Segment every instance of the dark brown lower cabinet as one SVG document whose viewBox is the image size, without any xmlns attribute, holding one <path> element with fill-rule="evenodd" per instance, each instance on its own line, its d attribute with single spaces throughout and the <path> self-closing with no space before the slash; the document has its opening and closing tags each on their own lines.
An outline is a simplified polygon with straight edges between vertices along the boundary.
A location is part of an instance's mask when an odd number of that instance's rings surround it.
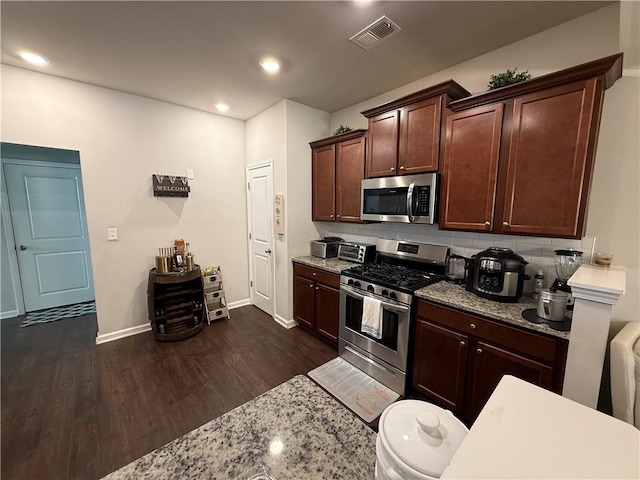
<svg viewBox="0 0 640 480">
<path fill-rule="evenodd" d="M 474 421 L 504 374 L 512 375 L 557 393 L 561 392 L 568 344 L 567 340 L 520 329 L 421 300 L 417 306 L 418 316 L 415 326 L 415 334 L 412 381 L 414 390 L 447 409 L 469 423 Z"/>
<path fill-rule="evenodd" d="M 304 265 L 294 263 L 294 319 L 303 327 L 328 340 L 336 346 L 338 341 L 339 301 L 339 275 Z"/>
</svg>

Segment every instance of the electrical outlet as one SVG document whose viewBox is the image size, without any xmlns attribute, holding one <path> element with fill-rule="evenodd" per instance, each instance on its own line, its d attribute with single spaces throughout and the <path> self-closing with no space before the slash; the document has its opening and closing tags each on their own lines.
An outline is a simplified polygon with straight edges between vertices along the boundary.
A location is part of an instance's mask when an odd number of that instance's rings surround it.
<svg viewBox="0 0 640 480">
<path fill-rule="evenodd" d="M 190 180 L 194 179 L 194 173 L 193 169 L 186 169 L 186 175 L 187 179 L 191 179 Z"/>
<path fill-rule="evenodd" d="M 107 240 L 110 241 L 114 241 L 118 240 L 118 229 L 116 228 L 107 228 Z"/>
</svg>

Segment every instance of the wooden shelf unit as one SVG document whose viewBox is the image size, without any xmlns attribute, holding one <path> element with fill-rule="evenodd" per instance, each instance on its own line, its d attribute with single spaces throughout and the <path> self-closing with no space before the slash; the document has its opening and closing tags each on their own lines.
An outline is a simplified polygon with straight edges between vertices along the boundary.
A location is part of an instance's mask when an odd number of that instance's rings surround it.
<svg viewBox="0 0 640 480">
<path fill-rule="evenodd" d="M 153 335 L 158 341 L 176 341 L 188 338 L 196 334 L 202 330 L 205 316 L 204 303 L 204 295 L 202 285 L 200 268 L 196 266 L 193 270 L 185 272 L 157 273 L 155 269 L 150 270 L 149 274 L 147 295 L 148 299 L 148 313 Z"/>
</svg>

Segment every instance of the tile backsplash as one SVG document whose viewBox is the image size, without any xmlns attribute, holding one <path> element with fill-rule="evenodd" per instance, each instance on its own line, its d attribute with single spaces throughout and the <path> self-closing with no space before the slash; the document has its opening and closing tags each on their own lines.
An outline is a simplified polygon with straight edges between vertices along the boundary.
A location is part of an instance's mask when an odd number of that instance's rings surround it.
<svg viewBox="0 0 640 480">
<path fill-rule="evenodd" d="M 436 244 L 449 246 L 452 253 L 469 257 L 489 247 L 496 246 L 510 248 L 524 258 L 529 264 L 525 270 L 532 278 L 524 284 L 525 293 L 533 289 L 533 277 L 538 270 L 542 270 L 545 277 L 544 286 L 549 287 L 556 277 L 554 266 L 555 249 L 571 248 L 583 251 L 583 262 L 590 262 L 595 249 L 595 237 L 585 237 L 581 240 L 475 233 L 438 230 L 437 225 L 415 225 L 395 223 L 349 224 L 317 222 L 314 223 L 320 237 L 335 236 L 351 241 L 375 244 L 378 238 L 384 238 Z"/>
</svg>

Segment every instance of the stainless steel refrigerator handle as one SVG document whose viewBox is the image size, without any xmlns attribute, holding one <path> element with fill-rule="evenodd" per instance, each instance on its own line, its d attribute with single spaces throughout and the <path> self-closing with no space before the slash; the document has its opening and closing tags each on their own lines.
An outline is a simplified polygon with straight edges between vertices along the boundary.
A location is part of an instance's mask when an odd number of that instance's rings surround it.
<svg viewBox="0 0 640 480">
<path fill-rule="evenodd" d="M 408 188 L 407 197 L 407 214 L 409 218 L 409 222 L 411 223 L 415 223 L 415 217 L 413 214 L 413 191 L 415 186 L 415 182 L 411 182 Z"/>
</svg>

